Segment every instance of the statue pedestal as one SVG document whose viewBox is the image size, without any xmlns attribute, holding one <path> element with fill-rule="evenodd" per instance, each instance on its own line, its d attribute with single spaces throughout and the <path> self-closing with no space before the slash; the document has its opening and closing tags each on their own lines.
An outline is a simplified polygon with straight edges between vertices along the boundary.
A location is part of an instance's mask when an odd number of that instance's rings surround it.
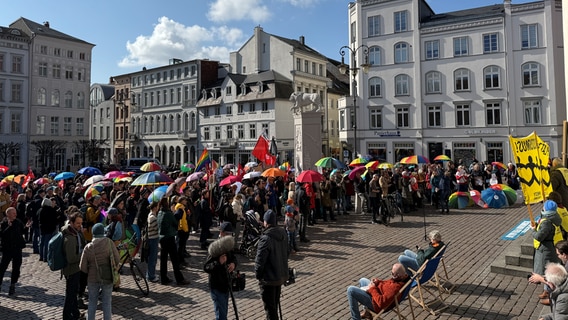
<svg viewBox="0 0 568 320">
<path fill-rule="evenodd" d="M 299 171 L 311 169 L 312 170 L 316 170 L 315 162 L 317 162 L 322 156 L 322 135 L 321 112 L 317 112 L 311 111 L 294 114 L 294 130 L 295 134 L 294 143 L 294 151 L 295 157 L 293 166 Z"/>
</svg>

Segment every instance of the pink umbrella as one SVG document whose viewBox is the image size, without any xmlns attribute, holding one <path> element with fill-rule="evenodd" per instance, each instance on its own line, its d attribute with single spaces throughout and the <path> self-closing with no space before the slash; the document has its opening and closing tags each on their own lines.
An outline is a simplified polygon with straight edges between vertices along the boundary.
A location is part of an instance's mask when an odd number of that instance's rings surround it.
<svg viewBox="0 0 568 320">
<path fill-rule="evenodd" d="M 41 185 L 50 183 L 49 179 L 43 177 L 41 178 L 40 178 L 34 181 L 33 183 L 37 185 Z"/>
<path fill-rule="evenodd" d="M 117 177 L 118 176 L 126 174 L 125 172 L 117 171 L 111 171 L 109 172 L 104 175 L 105 179 L 113 179 Z"/>
<path fill-rule="evenodd" d="M 363 166 L 359 166 L 352 169 L 348 176 L 349 178 L 349 179 L 353 180 L 357 174 L 363 174 L 367 169 L 364 165 Z"/>
</svg>

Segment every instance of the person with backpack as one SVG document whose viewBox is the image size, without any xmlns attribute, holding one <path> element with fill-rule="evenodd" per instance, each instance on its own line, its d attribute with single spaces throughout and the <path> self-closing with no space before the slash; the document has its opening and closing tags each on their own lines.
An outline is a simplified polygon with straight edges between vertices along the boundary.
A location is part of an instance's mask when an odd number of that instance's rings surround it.
<svg viewBox="0 0 568 320">
<path fill-rule="evenodd" d="M 82 253 L 85 243 L 82 232 L 82 228 L 83 220 L 79 212 L 73 212 L 68 218 L 68 222 L 62 227 L 61 231 L 64 237 L 63 246 L 63 250 L 66 260 L 66 266 L 60 271 L 66 280 L 65 293 L 65 299 L 63 311 L 63 320 L 70 320 L 85 319 L 84 313 L 80 313 L 78 306 L 78 301 L 77 297 L 79 292 L 81 271 L 79 265 Z"/>
<path fill-rule="evenodd" d="M 2 258 L 0 262 L 0 290 L 1 290 L 3 278 L 9 264 L 12 262 L 11 280 L 8 295 L 15 295 L 15 286 L 19 279 L 22 262 L 22 250 L 25 246 L 26 243 L 23 237 L 25 225 L 17 217 L 17 210 L 13 207 L 8 207 L 5 212 L 6 216 L 0 224 L 0 238 L 2 245 Z"/>
<path fill-rule="evenodd" d="M 63 217 L 59 215 L 55 208 L 55 201 L 50 199 L 46 197 L 43 199 L 41 208 L 37 212 L 39 223 L 41 235 L 40 244 L 40 251 L 39 249 L 40 256 L 39 260 L 47 263 L 48 245 L 49 241 L 57 231 L 59 226 L 59 223 L 64 221 Z"/>
</svg>

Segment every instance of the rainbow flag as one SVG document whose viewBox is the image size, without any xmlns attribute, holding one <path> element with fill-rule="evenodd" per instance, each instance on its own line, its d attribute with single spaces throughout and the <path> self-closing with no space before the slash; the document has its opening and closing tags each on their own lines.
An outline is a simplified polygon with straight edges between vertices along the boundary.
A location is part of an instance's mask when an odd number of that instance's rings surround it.
<svg viewBox="0 0 568 320">
<path fill-rule="evenodd" d="M 202 153 L 196 165 L 195 173 L 196 172 L 201 171 L 206 165 L 211 163 L 211 160 L 210 155 L 207 149 L 205 148 Z"/>
<path fill-rule="evenodd" d="M 290 170 L 290 166 L 289 162 L 284 162 L 283 164 L 279 166 L 279 169 L 286 171 Z"/>
</svg>

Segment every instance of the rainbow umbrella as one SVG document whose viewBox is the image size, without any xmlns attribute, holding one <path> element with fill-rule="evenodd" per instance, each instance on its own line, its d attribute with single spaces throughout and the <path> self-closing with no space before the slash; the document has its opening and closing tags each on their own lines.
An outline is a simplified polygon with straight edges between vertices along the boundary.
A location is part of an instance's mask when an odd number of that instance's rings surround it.
<svg viewBox="0 0 568 320">
<path fill-rule="evenodd" d="M 470 190 L 469 192 L 470 196 L 474 203 L 483 208 L 487 208 L 488 207 L 486 203 L 481 199 L 481 193 L 477 190 Z"/>
<path fill-rule="evenodd" d="M 290 170 L 290 166 L 289 162 L 285 162 L 283 163 L 278 168 L 285 171 L 286 171 Z"/>
<path fill-rule="evenodd" d="M 367 162 L 368 164 L 368 160 L 364 158 L 357 158 L 350 162 L 349 166 L 354 167 L 360 166 L 364 166 Z"/>
<path fill-rule="evenodd" d="M 394 165 L 390 163 L 386 162 L 382 162 L 384 163 L 380 163 L 378 166 L 379 169 L 385 169 L 385 170 L 389 169 L 393 169 L 394 167 Z"/>
<path fill-rule="evenodd" d="M 359 166 L 351 170 L 348 175 L 349 179 L 353 180 L 357 174 L 362 174 L 368 169 L 364 166 Z"/>
<path fill-rule="evenodd" d="M 99 183 L 91 185 L 87 188 L 84 194 L 85 199 L 87 200 L 93 197 L 94 196 L 98 195 L 103 191 L 105 187 L 101 184 L 97 184 Z"/>
<path fill-rule="evenodd" d="M 84 187 L 86 187 L 95 183 L 101 181 L 105 179 L 105 176 L 101 175 L 94 175 L 87 179 L 83 184 Z"/>
<path fill-rule="evenodd" d="M 495 189 L 491 188 L 486 188 L 488 189 L 484 189 L 481 193 L 482 199 L 488 206 L 488 207 L 495 208 L 499 208 L 503 207 L 508 206 L 508 201 L 506 196 L 502 190 Z"/>
<path fill-rule="evenodd" d="M 151 171 L 153 172 L 148 172 L 141 175 L 134 180 L 131 185 L 134 186 L 157 185 L 160 185 L 172 183 L 174 181 L 168 175 L 159 171 Z"/>
<path fill-rule="evenodd" d="M 159 202 L 166 194 L 169 186 L 164 185 L 155 189 L 147 198 L 148 202 Z"/>
<path fill-rule="evenodd" d="M 401 159 L 400 162 L 402 164 L 412 164 L 427 163 L 431 162 L 425 157 L 420 155 L 415 155 L 407 157 Z"/>
<path fill-rule="evenodd" d="M 71 172 L 61 172 L 55 176 L 54 181 L 64 180 L 71 179 L 75 176 L 75 174 Z"/>
<path fill-rule="evenodd" d="M 375 171 L 378 167 L 380 163 L 379 162 L 379 161 L 374 160 L 376 161 L 371 161 L 366 164 L 365 165 L 365 166 L 368 170 Z"/>
<path fill-rule="evenodd" d="M 192 163 L 188 163 L 190 162 L 186 163 L 185 163 L 180 166 L 180 170 L 183 172 L 190 172 L 194 170 L 195 169 L 195 165 Z"/>
<path fill-rule="evenodd" d="M 447 155 L 441 154 L 443 155 L 439 155 L 434 158 L 435 161 L 450 161 L 451 159 Z"/>
<path fill-rule="evenodd" d="M 470 196 L 469 192 L 454 192 L 449 196 L 448 203 L 449 207 L 454 208 L 462 209 L 472 205 L 475 204 Z"/>
<path fill-rule="evenodd" d="M 330 168 L 345 168 L 345 165 L 338 160 L 338 159 L 331 157 L 326 157 L 319 159 L 315 164 L 315 166 L 319 167 Z"/>
<path fill-rule="evenodd" d="M 497 184 L 490 187 L 491 188 L 497 190 L 501 190 L 505 195 L 507 199 L 508 205 L 510 205 L 510 206 L 515 204 L 517 200 L 517 192 L 512 188 L 507 185 L 503 184 Z"/>
<path fill-rule="evenodd" d="M 506 170 L 507 168 L 507 166 L 501 162 L 493 161 L 495 162 L 490 163 L 494 166 L 496 166 L 500 168 L 501 169 Z"/>
<path fill-rule="evenodd" d="M 146 163 L 140 167 L 140 170 L 144 172 L 149 172 L 158 171 L 162 170 L 162 167 L 156 163 L 154 162 L 148 162 Z"/>
</svg>

